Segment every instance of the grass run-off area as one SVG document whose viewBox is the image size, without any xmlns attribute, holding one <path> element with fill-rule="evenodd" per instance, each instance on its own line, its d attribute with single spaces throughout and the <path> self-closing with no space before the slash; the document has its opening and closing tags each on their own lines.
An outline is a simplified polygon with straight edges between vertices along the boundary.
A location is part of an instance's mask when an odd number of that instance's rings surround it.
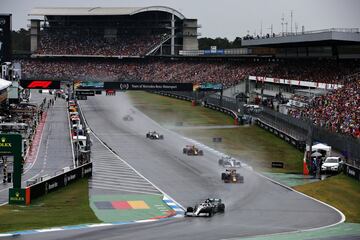
<svg viewBox="0 0 360 240">
<path fill-rule="evenodd" d="M 88 184 L 88 179 L 82 179 L 66 187 L 34 200 L 30 206 L 19 206 L 7 205 L 0 207 L 0 232 L 6 232 L 20 230 L 45 228 L 58 226 L 82 224 L 85 223 L 98 223 L 100 222 L 96 217 L 89 205 Z"/>
<path fill-rule="evenodd" d="M 345 214 L 347 222 L 360 223 L 360 182 L 345 175 L 341 174 L 321 181 L 300 186 L 294 187 L 295 189 L 315 198 L 325 202 L 337 208 Z"/>
<path fill-rule="evenodd" d="M 268 171 L 300 173 L 302 170 L 302 163 L 303 153 L 279 138 L 268 132 L 256 126 L 242 126 L 235 128 L 227 128 L 205 129 L 208 126 L 214 126 L 233 125 L 234 121 L 232 118 L 222 113 L 199 106 L 193 107 L 190 102 L 185 101 L 148 93 L 144 92 L 130 92 L 129 95 L 134 106 L 165 127 L 171 128 L 181 134 L 201 142 L 218 150 L 240 159 L 259 170 Z M 285 165 L 285 169 L 271 169 L 271 161 L 282 161 Z M 222 143 L 213 143 L 213 137 L 222 137 Z M 183 126 L 178 126 L 180 122 Z"/>
</svg>

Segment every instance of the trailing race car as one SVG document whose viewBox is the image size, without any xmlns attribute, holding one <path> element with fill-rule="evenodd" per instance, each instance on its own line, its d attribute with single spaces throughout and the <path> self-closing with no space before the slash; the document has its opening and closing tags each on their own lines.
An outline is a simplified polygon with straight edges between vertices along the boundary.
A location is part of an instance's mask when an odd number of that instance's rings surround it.
<svg viewBox="0 0 360 240">
<path fill-rule="evenodd" d="M 164 139 L 164 137 L 165 136 L 161 135 L 155 131 L 150 131 L 146 134 L 146 138 L 155 139 Z"/>
<path fill-rule="evenodd" d="M 221 199 L 209 198 L 196 205 L 195 205 L 194 209 L 193 207 L 188 207 L 185 213 L 185 216 L 195 216 L 197 217 L 202 216 L 206 216 L 210 217 L 219 212 L 220 213 L 224 213 L 225 209 L 225 204 L 221 202 L 223 201 Z"/>
<path fill-rule="evenodd" d="M 240 161 L 233 158 L 229 156 L 225 156 L 225 157 L 220 158 L 218 162 L 219 164 L 220 165 L 221 165 L 226 168 L 236 167 L 237 168 L 241 167 L 241 163 Z"/>
<path fill-rule="evenodd" d="M 133 121 L 133 117 L 131 115 L 127 115 L 123 117 L 123 120 L 126 121 Z"/>
<path fill-rule="evenodd" d="M 226 169 L 226 172 L 222 173 L 221 176 L 221 180 L 222 180 L 226 183 L 244 183 L 244 177 L 240 175 L 240 174 L 236 172 L 236 169 Z"/>
<path fill-rule="evenodd" d="M 201 156 L 203 155 L 203 151 L 201 150 L 200 150 L 193 145 L 186 145 L 185 149 L 184 147 L 183 149 L 183 153 L 189 155 L 193 155 L 197 156 L 197 155 Z"/>
</svg>

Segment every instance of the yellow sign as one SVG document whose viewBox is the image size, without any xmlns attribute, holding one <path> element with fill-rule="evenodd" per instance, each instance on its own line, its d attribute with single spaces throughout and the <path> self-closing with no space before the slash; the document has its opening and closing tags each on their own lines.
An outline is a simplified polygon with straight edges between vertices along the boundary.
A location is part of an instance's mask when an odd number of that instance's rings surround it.
<svg viewBox="0 0 360 240">
<path fill-rule="evenodd" d="M 0 147 L 4 147 L 11 148 L 12 146 L 12 144 L 8 142 L 6 142 L 6 138 L 4 137 L 2 137 L 0 143 Z"/>
<path fill-rule="evenodd" d="M 16 193 L 14 195 L 16 196 L 10 196 L 10 201 L 25 201 L 25 200 L 24 196 L 20 196 L 22 195 L 18 192 L 14 192 Z"/>
</svg>

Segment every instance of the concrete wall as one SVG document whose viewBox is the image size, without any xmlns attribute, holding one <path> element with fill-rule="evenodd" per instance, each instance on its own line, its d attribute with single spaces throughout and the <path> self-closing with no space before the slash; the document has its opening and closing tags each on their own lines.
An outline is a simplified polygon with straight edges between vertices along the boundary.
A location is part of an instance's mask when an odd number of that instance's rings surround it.
<svg viewBox="0 0 360 240">
<path fill-rule="evenodd" d="M 198 28 L 197 19 L 184 19 L 183 24 L 183 50 L 198 50 L 198 38 L 197 40 L 198 35 L 197 28 Z"/>
<path fill-rule="evenodd" d="M 32 19 L 31 21 L 30 28 L 30 41 L 31 53 L 35 52 L 38 48 L 39 47 L 40 29 L 40 20 L 36 20 Z"/>
</svg>

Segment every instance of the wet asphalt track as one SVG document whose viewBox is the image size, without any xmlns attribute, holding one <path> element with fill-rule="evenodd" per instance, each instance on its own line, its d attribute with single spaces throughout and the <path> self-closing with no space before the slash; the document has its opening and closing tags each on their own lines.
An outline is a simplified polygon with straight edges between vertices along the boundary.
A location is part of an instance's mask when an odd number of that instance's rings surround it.
<svg viewBox="0 0 360 240">
<path fill-rule="evenodd" d="M 87 101 L 82 101 L 81 106 L 88 122 L 93 131 L 125 160 L 158 187 L 172 197 L 184 207 L 193 205 L 202 198 L 213 197 L 222 198 L 226 205 L 226 214 L 217 214 L 211 218 L 182 218 L 150 223 L 95 228 L 44 233 L 33 235 L 20 236 L 16 239 L 138 239 L 170 239 L 174 240 L 187 239 L 223 239 L 300 230 L 321 227 L 336 223 L 341 220 L 341 214 L 326 206 L 288 189 L 273 183 L 248 169 L 241 168 L 240 172 L 245 178 L 245 184 L 224 184 L 220 179 L 220 175 L 223 169 L 218 166 L 218 157 L 214 152 L 205 150 L 203 157 L 190 157 L 183 154 L 182 149 L 188 142 L 178 134 L 162 128 L 156 123 L 131 106 L 125 94 L 118 94 L 117 96 L 107 97 L 103 96 L 89 97 Z M 145 133 L 150 130 L 155 130 L 164 135 L 165 140 L 154 141 L 145 138 Z M 124 121 L 123 117 L 128 114 L 133 117 L 134 121 Z"/>
</svg>

